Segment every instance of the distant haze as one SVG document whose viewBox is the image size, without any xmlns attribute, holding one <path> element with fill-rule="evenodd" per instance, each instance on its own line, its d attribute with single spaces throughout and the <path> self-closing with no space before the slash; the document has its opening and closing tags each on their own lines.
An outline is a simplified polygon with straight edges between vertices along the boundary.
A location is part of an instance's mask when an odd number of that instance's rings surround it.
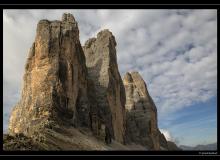
<svg viewBox="0 0 220 160">
<path fill-rule="evenodd" d="M 217 150 L 217 143 L 213 143 L 213 144 L 202 145 L 198 145 L 193 147 L 181 145 L 180 148 L 184 150 Z"/>
</svg>

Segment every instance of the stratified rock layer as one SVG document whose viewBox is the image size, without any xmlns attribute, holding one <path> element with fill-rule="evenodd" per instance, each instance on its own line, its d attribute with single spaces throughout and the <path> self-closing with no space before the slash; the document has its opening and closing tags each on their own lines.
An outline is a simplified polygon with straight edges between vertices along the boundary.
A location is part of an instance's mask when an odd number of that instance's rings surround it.
<svg viewBox="0 0 220 160">
<path fill-rule="evenodd" d="M 159 137 L 159 133 L 160 133 L 157 126 L 157 110 L 155 105 L 147 90 L 147 87 L 144 81 L 138 72 L 132 72 L 130 73 L 126 73 L 123 80 L 126 92 L 126 139 L 127 143 L 131 143 L 132 142 L 148 146 L 149 149 L 154 150 L 159 150 L 160 148 Z"/>
<path fill-rule="evenodd" d="M 87 127 L 90 125 L 89 120 L 89 105 L 87 95 L 87 82 L 86 78 L 87 72 L 84 54 L 79 39 L 79 32 L 77 23 L 71 14 L 64 14 L 62 20 L 63 21 L 56 21 L 40 20 L 37 26 L 37 32 L 35 40 L 30 50 L 25 68 L 24 81 L 21 99 L 13 110 L 10 118 L 9 131 L 12 134 L 20 133 L 29 134 L 36 130 L 38 125 L 44 123 L 46 124 L 52 121 L 68 123 L 77 126 L 83 126 Z"/>
<path fill-rule="evenodd" d="M 83 48 L 85 53 L 86 61 L 86 65 L 88 69 L 88 78 L 94 86 L 90 91 L 92 95 L 96 100 L 97 106 L 97 115 L 94 115 L 94 120 L 91 121 L 96 121 L 95 116 L 98 121 L 97 123 L 100 124 L 103 129 L 101 130 L 105 130 L 106 139 L 108 141 L 112 138 L 122 143 L 124 142 L 125 126 L 125 121 L 124 117 L 125 109 L 124 107 L 125 103 L 125 92 L 122 80 L 120 75 L 118 69 L 116 54 L 116 48 L 115 50 L 116 44 L 115 39 L 111 32 L 107 30 L 104 30 L 98 33 L 97 38 L 92 38 L 88 40 Z M 95 131 L 95 127 L 93 124 L 93 128 Z"/>
</svg>

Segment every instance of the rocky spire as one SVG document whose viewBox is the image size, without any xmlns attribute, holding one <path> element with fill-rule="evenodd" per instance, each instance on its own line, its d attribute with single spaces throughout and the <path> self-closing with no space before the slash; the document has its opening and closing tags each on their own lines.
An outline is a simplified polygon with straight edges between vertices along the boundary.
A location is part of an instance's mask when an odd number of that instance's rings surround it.
<svg viewBox="0 0 220 160">
<path fill-rule="evenodd" d="M 93 82 L 94 86 L 94 90 L 91 94 L 96 94 L 95 98 L 97 103 L 98 121 L 105 129 L 106 140 L 114 139 L 120 142 L 124 142 L 125 122 L 124 116 L 125 111 L 124 107 L 125 103 L 125 92 L 121 77 L 118 70 L 117 60 L 116 53 L 116 45 L 115 38 L 109 30 L 103 30 L 97 34 L 97 38 L 92 38 L 88 40 L 83 48 L 85 53 L 86 59 L 86 65 L 88 69 L 88 79 Z"/>
<path fill-rule="evenodd" d="M 21 99 L 13 110 L 10 118 L 9 131 L 11 134 L 18 133 L 23 133 L 28 134 L 34 130 L 36 130 L 38 125 L 41 125 L 52 121 L 69 123 L 75 126 L 89 126 L 89 105 L 87 95 L 87 83 L 86 76 L 87 72 L 84 54 L 79 39 L 79 32 L 77 23 L 71 14 L 64 14 L 62 20 L 63 21 L 56 21 L 40 20 L 37 26 L 37 32 L 35 40 L 30 50 L 25 69 L 24 82 Z"/>
<path fill-rule="evenodd" d="M 148 92 L 147 87 L 144 81 L 138 72 L 132 72 L 130 73 L 126 73 L 123 79 L 124 84 L 126 93 L 126 135 L 127 143 L 131 143 L 132 142 L 137 143 L 148 146 L 149 149 L 154 150 L 159 150 L 160 148 L 159 137 L 159 131 L 157 125 L 157 112 L 156 107 L 153 101 Z"/>
</svg>

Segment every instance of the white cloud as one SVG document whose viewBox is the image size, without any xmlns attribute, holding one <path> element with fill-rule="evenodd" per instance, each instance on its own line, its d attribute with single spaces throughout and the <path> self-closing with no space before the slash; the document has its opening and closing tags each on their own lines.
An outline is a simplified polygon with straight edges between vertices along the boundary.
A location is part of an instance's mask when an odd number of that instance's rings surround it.
<svg viewBox="0 0 220 160">
<path fill-rule="evenodd" d="M 167 141 L 173 141 L 173 138 L 171 134 L 168 130 L 164 129 L 160 129 L 161 132 L 165 137 Z"/>
<path fill-rule="evenodd" d="M 173 142 L 177 145 L 181 144 L 180 143 L 180 140 L 183 141 L 183 139 L 181 136 L 180 138 L 174 137 L 172 133 L 167 129 L 160 129 L 161 133 L 165 136 L 166 140 L 169 141 Z"/>
</svg>

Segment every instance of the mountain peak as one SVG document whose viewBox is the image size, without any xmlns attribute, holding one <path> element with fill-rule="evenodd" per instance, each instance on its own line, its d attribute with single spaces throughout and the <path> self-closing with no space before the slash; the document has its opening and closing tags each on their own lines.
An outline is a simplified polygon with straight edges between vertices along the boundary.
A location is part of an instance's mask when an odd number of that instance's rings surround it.
<svg viewBox="0 0 220 160">
<path fill-rule="evenodd" d="M 98 33 L 96 38 L 91 38 L 87 40 L 84 47 L 82 47 L 79 39 L 79 30 L 76 21 L 72 14 L 64 13 L 61 21 L 40 20 L 37 26 L 36 37 L 30 49 L 27 60 L 25 65 L 24 84 L 21 97 L 11 113 L 9 125 L 9 132 L 10 136 L 4 136 L 4 145 L 7 149 L 28 149 L 32 148 L 46 150 L 131 150 L 135 148 L 131 146 L 135 143 L 137 147 L 146 150 L 161 150 L 161 146 L 169 151 L 168 143 L 157 127 L 157 111 L 154 103 L 148 92 L 144 80 L 138 72 L 128 72 L 122 80 L 118 67 L 116 49 L 116 41 L 114 35 L 107 29 L 103 30 Z M 17 144 L 12 147 L 11 144 Z M 34 145 L 30 147 L 28 145 Z"/>
<path fill-rule="evenodd" d="M 76 22 L 74 16 L 72 14 L 68 13 L 64 13 L 62 16 L 62 21 L 65 22 L 72 22 L 72 23 Z"/>
</svg>

